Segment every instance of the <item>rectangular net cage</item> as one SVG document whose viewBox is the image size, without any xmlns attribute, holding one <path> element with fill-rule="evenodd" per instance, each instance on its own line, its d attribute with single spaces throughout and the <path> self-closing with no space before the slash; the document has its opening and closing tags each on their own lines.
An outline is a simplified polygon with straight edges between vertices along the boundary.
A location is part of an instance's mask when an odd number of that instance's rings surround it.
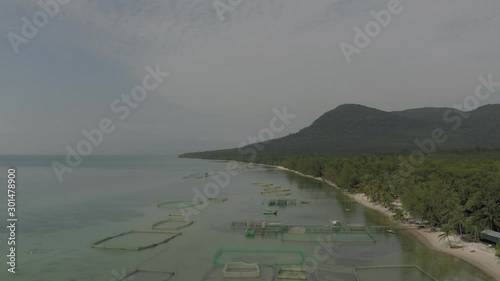
<svg viewBox="0 0 500 281">
<path fill-rule="evenodd" d="M 375 266 L 359 267 L 355 267 L 355 275 L 357 281 L 379 281 L 394 280 L 417 281 L 439 281 L 416 265 L 393 265 L 391 266 Z"/>
<path fill-rule="evenodd" d="M 170 280 L 174 277 L 175 273 L 173 272 L 161 272 L 157 271 L 141 270 L 137 270 L 129 274 L 118 280 L 119 281 L 165 281 Z"/>
<path fill-rule="evenodd" d="M 289 226 L 287 232 L 282 232 L 281 237 L 282 241 L 311 242 L 316 242 L 319 240 L 329 242 L 356 242 L 376 243 L 376 236 L 369 227 L 342 227 L 340 228 L 328 226 Z"/>
<path fill-rule="evenodd" d="M 252 249 L 244 248 L 235 248 L 223 247 L 216 251 L 213 257 L 213 264 L 216 266 L 224 266 L 229 263 L 239 262 L 251 264 L 255 263 L 260 266 L 290 265 L 300 265 L 304 263 L 305 257 L 305 252 L 301 249 L 290 249 L 276 248 L 278 249 L 264 248 L 259 249 L 251 248 Z"/>
<path fill-rule="evenodd" d="M 219 267 L 214 267 L 208 270 L 206 274 L 202 277 L 201 281 L 228 281 L 232 280 L 251 281 L 276 281 L 276 271 L 275 267 L 269 266 L 261 266 L 253 264 L 242 263 L 232 263 L 227 265 L 229 266 Z M 243 266 L 238 266 L 240 264 Z"/>
</svg>

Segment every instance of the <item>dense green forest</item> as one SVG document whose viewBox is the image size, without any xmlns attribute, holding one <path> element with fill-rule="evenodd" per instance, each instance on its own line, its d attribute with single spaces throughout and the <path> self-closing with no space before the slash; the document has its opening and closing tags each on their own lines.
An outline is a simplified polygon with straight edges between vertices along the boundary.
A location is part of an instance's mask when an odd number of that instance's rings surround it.
<svg viewBox="0 0 500 281">
<path fill-rule="evenodd" d="M 478 239 L 482 230 L 487 229 L 500 230 L 500 151 L 486 151 L 472 152 L 440 153 L 427 156 L 423 162 L 410 166 L 405 162 L 409 155 L 369 155 L 347 156 L 318 156 L 259 154 L 252 161 L 257 163 L 283 166 L 300 172 L 334 182 L 341 188 L 354 193 L 364 193 L 374 201 L 379 202 L 387 207 L 392 207 L 393 202 L 398 201 L 403 204 L 403 209 L 413 217 L 428 221 L 430 225 L 439 226 L 448 231 L 463 234 L 471 239 Z M 235 157 L 231 152 L 226 155 L 221 154 L 216 159 L 236 160 L 245 161 L 244 157 Z M 396 219 L 403 219 L 404 213 L 400 209 L 396 209 Z M 189 157 L 196 157 L 196 154 L 190 154 Z"/>
</svg>

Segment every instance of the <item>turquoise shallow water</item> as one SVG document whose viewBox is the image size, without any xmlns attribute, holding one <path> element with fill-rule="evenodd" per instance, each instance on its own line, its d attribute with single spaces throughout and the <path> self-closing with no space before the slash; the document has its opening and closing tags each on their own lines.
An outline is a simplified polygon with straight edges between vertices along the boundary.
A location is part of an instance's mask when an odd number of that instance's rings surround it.
<svg viewBox="0 0 500 281">
<path fill-rule="evenodd" d="M 73 173 L 65 175 L 63 184 L 58 181 L 49 165 L 55 157 L 47 156 L 2 156 L 0 160 L 0 180 L 6 181 L 7 167 L 17 166 L 18 182 L 17 274 L 6 273 L 6 227 L 1 227 L 0 246 L 3 262 L 0 280 L 44 281 L 89 280 L 116 280 L 125 273 L 138 269 L 160 271 L 173 271 L 177 273 L 172 280 L 198 281 L 211 271 L 213 255 L 221 246 L 247 248 L 285 249 L 300 248 L 304 250 L 311 267 L 314 260 L 322 271 L 310 276 L 311 280 L 354 280 L 354 267 L 361 266 L 411 264 L 419 266 L 439 280 L 490 280 L 473 266 L 457 259 L 432 251 L 405 235 L 378 234 L 376 243 L 335 243 L 327 245 L 332 251 L 330 257 L 322 246 L 326 243 L 285 241 L 275 237 L 247 239 L 242 232 L 230 230 L 230 222 L 236 220 L 278 220 L 284 223 L 300 225 L 326 225 L 332 218 L 353 223 L 383 225 L 389 223 L 386 218 L 358 204 L 347 203 L 345 197 L 329 186 L 317 181 L 274 169 L 262 167 L 244 171 L 230 178 L 228 186 L 220 190 L 218 196 L 229 198 L 225 203 L 211 203 L 190 218 L 196 223 L 181 230 L 184 234 L 169 242 L 151 249 L 139 252 L 111 251 L 93 249 L 89 246 L 97 240 L 131 230 L 150 230 L 153 223 L 166 219 L 168 214 L 179 213 L 173 209 L 156 208 L 158 203 L 170 200 L 192 200 L 195 189 L 201 190 L 214 181 L 211 177 L 182 179 L 191 174 L 226 170 L 225 162 L 179 159 L 167 156 L 98 156 L 87 158 Z M 328 200 L 335 203 L 329 206 L 280 208 L 277 217 L 267 217 L 262 214 L 268 197 L 259 195 L 263 188 L 251 185 L 256 182 L 272 183 L 291 189 L 292 195 L 286 198 Z M 6 198 L 1 196 L 0 209 L 0 221 L 6 222 Z M 374 281 L 385 280 L 382 273 L 372 275 Z M 6 194 L 6 183 L 1 183 L 2 193 Z M 314 258 L 319 254 L 325 259 Z M 413 273 L 407 276 L 421 276 Z"/>
</svg>

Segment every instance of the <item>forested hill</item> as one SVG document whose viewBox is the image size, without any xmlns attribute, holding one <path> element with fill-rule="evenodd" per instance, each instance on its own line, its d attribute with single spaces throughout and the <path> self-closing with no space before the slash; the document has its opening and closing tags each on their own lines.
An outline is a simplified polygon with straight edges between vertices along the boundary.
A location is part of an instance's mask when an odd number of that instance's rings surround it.
<svg viewBox="0 0 500 281">
<path fill-rule="evenodd" d="M 432 138 L 432 132 L 438 128 L 443 130 L 447 138 L 443 143 L 437 146 L 440 151 L 450 151 L 466 149 L 500 149 L 500 104 L 482 106 L 473 111 L 464 112 L 448 108 L 421 108 L 402 111 L 388 112 L 360 105 L 350 104 L 344 104 L 324 114 L 309 126 L 294 134 L 266 142 L 264 150 L 258 151 L 250 146 L 238 149 L 232 149 L 182 154 L 180 157 L 193 158 L 246 160 L 244 151 L 256 151 L 260 154 L 266 154 L 281 155 L 285 154 L 318 155 L 353 155 L 367 153 L 385 154 L 402 153 L 409 152 L 419 148 L 414 141 Z"/>
</svg>

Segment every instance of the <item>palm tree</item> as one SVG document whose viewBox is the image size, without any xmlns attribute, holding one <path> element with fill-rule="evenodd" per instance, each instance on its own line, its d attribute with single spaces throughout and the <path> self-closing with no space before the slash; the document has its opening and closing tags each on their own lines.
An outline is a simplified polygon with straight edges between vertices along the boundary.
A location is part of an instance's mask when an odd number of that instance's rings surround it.
<svg viewBox="0 0 500 281">
<path fill-rule="evenodd" d="M 455 207 L 455 209 L 451 213 L 449 217 L 448 223 L 452 224 L 454 228 L 458 227 L 459 229 L 459 233 L 461 236 L 464 232 L 463 233 L 463 228 L 465 228 L 466 222 L 466 218 L 464 214 L 464 210 L 463 206 L 459 205 Z"/>
<path fill-rule="evenodd" d="M 449 236 L 453 234 L 454 230 L 454 229 L 451 225 L 447 224 L 445 226 L 444 224 L 442 228 L 441 229 L 441 234 L 438 235 L 440 241 L 447 239 L 449 244 L 450 248 L 452 247 L 451 242 L 449 238 Z"/>
<path fill-rule="evenodd" d="M 490 229 L 494 230 L 494 227 L 499 228 L 500 228 L 500 207 L 497 203 L 495 199 L 491 197 L 489 197 L 489 198 L 483 201 L 484 206 L 481 211 L 486 221 L 489 225 Z"/>
<path fill-rule="evenodd" d="M 479 222 L 475 216 L 472 216 L 467 219 L 467 229 L 469 237 L 476 241 L 479 240 L 480 236 L 480 234 L 482 227 Z"/>
</svg>

